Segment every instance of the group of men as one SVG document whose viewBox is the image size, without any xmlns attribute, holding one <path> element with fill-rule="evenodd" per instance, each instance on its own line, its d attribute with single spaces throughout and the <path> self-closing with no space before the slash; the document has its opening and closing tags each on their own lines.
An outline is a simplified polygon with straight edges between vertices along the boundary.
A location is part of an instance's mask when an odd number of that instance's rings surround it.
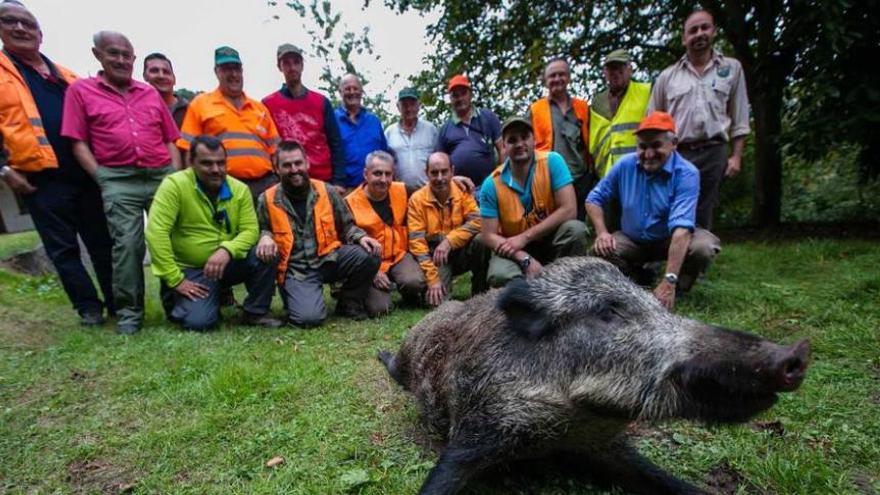
<svg viewBox="0 0 880 495">
<path fill-rule="evenodd" d="M 257 102 L 243 91 L 243 65 L 239 53 L 227 45 L 214 51 L 218 87 L 189 101 L 176 94 L 172 61 L 157 52 L 144 58 L 143 83 L 133 80 L 135 50 L 123 34 L 105 31 L 95 34 L 93 52 L 103 69 L 94 77 L 80 79 L 39 52 L 42 33 L 35 17 L 17 0 L 0 2 L 0 80 L 13 90 L 0 95 L 0 129 L 5 151 L 0 177 L 25 200 L 47 252 L 83 325 L 103 324 L 105 313 L 116 316 L 119 333 L 136 333 L 144 320 L 143 257 L 149 247 L 153 272 L 161 281 L 163 306 L 169 319 L 198 331 L 216 326 L 232 285 L 245 283 L 248 294 L 242 305 L 244 324 L 281 326 L 268 310 L 277 288 L 291 324 L 306 327 L 319 325 L 327 316 L 322 289 L 330 283 L 338 314 L 359 319 L 390 312 L 393 291 L 399 291 L 404 304 L 438 305 L 450 295 L 453 276 L 470 270 L 473 294 L 500 286 L 517 277 L 538 275 L 543 265 L 561 256 L 593 255 L 605 257 L 633 275 L 646 262 L 666 260 L 666 274 L 653 291 L 671 309 L 677 290 L 687 290 L 719 251 L 719 240 L 709 232 L 721 178 L 739 172 L 744 138 L 750 132 L 742 66 L 713 49 L 715 29 L 711 15 L 701 10 L 686 18 L 683 40 L 687 53 L 652 85 L 633 81 L 631 59 L 624 49 L 607 54 L 603 66 L 607 88 L 588 101 L 569 95 L 570 71 L 565 58 L 550 59 L 543 74 L 548 95 L 532 104 L 527 115 L 501 121 L 490 109 L 476 107 L 471 82 L 462 74 L 447 82 L 452 116 L 439 128 L 420 118 L 419 92 L 408 87 L 398 93 L 399 122 L 384 128 L 378 117 L 364 108 L 362 82 L 352 73 L 339 80 L 340 108 L 333 108 L 328 98 L 303 86 L 304 52 L 288 43 L 277 48 L 276 63 L 285 80 L 280 90 Z M 102 301 L 81 261 L 77 236 L 88 249 L 103 296 Z M 595 241 L 589 251 L 586 217 L 595 229 Z"/>
</svg>

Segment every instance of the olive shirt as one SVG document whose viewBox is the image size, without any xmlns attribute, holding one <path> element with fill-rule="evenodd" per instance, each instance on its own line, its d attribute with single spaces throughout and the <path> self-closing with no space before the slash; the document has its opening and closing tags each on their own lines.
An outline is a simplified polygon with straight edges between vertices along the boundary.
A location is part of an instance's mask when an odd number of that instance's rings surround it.
<svg viewBox="0 0 880 495">
<path fill-rule="evenodd" d="M 325 262 L 334 262 L 338 259 L 336 250 L 320 258 L 317 254 L 317 242 L 314 225 L 314 207 L 318 196 L 311 185 L 305 198 L 290 197 L 282 182 L 279 186 L 281 194 L 275 194 L 275 204 L 285 210 L 288 214 L 294 236 L 294 240 L 288 264 L 288 271 L 298 280 L 303 280 L 308 272 L 319 269 Z M 356 244 L 367 234 L 355 225 L 347 205 L 331 186 L 326 188 L 332 208 L 337 232 L 343 244 Z M 265 194 L 261 194 L 258 200 L 257 215 L 262 235 L 273 235 L 267 207 Z M 297 207 L 296 203 L 303 203 L 304 206 Z"/>
<path fill-rule="evenodd" d="M 548 98 L 551 115 L 551 123 L 553 131 L 553 151 L 559 153 L 565 161 L 573 178 L 577 179 L 587 171 L 584 157 L 588 150 L 588 143 L 584 143 L 582 135 L 583 122 L 575 114 L 573 106 L 569 105 L 568 110 L 564 113 L 554 101 Z M 530 111 L 526 117 L 531 121 L 532 117 Z"/>
</svg>

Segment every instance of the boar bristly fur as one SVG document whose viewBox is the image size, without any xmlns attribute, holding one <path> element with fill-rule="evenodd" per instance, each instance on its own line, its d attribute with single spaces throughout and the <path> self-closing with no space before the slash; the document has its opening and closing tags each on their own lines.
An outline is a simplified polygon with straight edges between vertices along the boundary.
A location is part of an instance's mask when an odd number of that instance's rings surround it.
<svg viewBox="0 0 880 495">
<path fill-rule="evenodd" d="M 742 422 L 775 404 L 777 393 L 796 389 L 804 376 L 810 348 L 806 341 L 786 348 L 753 335 L 711 326 L 671 314 L 649 293 L 630 282 L 615 266 L 594 257 L 563 258 L 546 267 L 539 278 L 513 281 L 505 288 L 461 302 L 446 302 L 413 327 L 396 355 L 383 351 L 378 355 L 394 380 L 415 396 L 422 418 L 431 429 L 447 438 L 449 443 L 422 488 L 422 493 L 456 493 L 474 473 L 495 463 L 562 452 L 582 458 L 584 468 L 599 471 L 597 479 L 613 482 L 631 491 L 643 493 L 679 493 L 700 490 L 666 474 L 628 446 L 622 434 L 630 421 L 684 418 L 710 423 Z"/>
</svg>

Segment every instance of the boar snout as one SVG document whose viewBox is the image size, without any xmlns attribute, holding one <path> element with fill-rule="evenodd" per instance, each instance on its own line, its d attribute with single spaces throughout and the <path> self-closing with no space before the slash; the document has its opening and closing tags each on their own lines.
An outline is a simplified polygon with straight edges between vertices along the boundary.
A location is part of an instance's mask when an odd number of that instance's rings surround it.
<svg viewBox="0 0 880 495">
<path fill-rule="evenodd" d="M 774 366 L 776 382 L 775 385 L 777 391 L 791 392 L 797 389 L 804 379 L 810 356 L 810 345 L 808 340 L 803 340 L 784 349 L 779 354 Z"/>
</svg>

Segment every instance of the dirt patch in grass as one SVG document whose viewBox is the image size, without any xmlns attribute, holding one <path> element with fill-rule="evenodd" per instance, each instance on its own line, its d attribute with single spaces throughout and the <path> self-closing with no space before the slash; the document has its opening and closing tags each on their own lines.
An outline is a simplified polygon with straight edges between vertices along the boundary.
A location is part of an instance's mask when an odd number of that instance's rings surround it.
<svg viewBox="0 0 880 495">
<path fill-rule="evenodd" d="M 0 268 L 19 273 L 31 276 L 42 276 L 54 273 L 54 267 L 42 247 L 13 255 L 0 261 Z"/>
<path fill-rule="evenodd" d="M 54 338 L 45 330 L 56 324 L 48 319 L 37 319 L 23 318 L 20 312 L 11 312 L 7 309 L 0 309 L 0 346 L 5 346 L 18 350 L 36 350 L 45 348 L 54 343 Z"/>
<path fill-rule="evenodd" d="M 751 424 L 751 428 L 756 431 L 763 432 L 767 432 L 773 436 L 777 436 L 781 437 L 785 434 L 785 430 L 784 426 L 781 421 L 758 421 Z"/>
<path fill-rule="evenodd" d="M 736 494 L 740 487 L 743 487 L 746 493 L 761 493 L 753 484 L 748 483 L 742 475 L 733 467 L 726 462 L 722 462 L 711 469 L 705 476 L 704 481 L 710 492 L 719 495 L 732 495 Z"/>
<path fill-rule="evenodd" d="M 67 466 L 67 479 L 74 493 L 99 493 L 107 495 L 129 493 L 136 487 L 136 479 L 131 470 L 113 463 L 105 459 L 94 459 L 86 461 L 75 461 Z"/>
</svg>

